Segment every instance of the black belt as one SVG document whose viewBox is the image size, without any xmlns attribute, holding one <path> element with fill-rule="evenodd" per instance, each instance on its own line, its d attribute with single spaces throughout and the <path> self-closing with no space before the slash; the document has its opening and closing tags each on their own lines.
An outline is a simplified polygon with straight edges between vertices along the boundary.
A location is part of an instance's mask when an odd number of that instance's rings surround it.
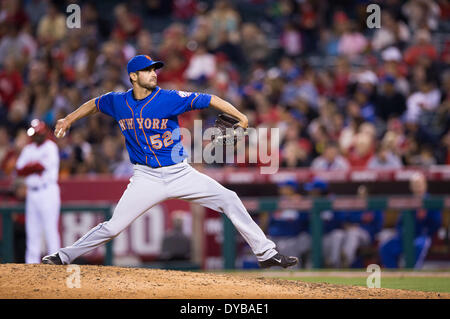
<svg viewBox="0 0 450 319">
<path fill-rule="evenodd" d="M 42 189 L 45 189 L 48 185 L 45 183 L 40 186 L 33 187 L 29 187 L 30 190 L 34 191 L 38 191 Z"/>
</svg>

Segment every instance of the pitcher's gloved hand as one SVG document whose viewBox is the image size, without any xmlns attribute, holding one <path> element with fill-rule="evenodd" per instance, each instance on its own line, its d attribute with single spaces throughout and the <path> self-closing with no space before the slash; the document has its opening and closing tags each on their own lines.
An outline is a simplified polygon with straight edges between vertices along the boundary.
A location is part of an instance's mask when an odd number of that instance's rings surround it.
<svg viewBox="0 0 450 319">
<path fill-rule="evenodd" d="M 214 144 L 219 145 L 236 145 L 237 141 L 241 139 L 243 136 L 247 135 L 247 130 L 239 125 L 240 121 L 236 118 L 232 116 L 224 113 L 218 115 L 217 119 L 216 119 L 214 127 L 217 132 L 212 136 L 212 140 Z"/>
</svg>

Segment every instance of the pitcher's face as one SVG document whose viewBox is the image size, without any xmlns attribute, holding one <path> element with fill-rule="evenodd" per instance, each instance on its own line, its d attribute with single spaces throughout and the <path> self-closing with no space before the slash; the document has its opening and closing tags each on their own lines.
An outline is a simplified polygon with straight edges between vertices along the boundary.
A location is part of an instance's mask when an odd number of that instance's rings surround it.
<svg viewBox="0 0 450 319">
<path fill-rule="evenodd" d="M 137 80 L 136 81 L 138 85 L 149 90 L 153 90 L 157 85 L 157 75 L 154 67 L 150 67 L 136 72 L 137 76 Z"/>
</svg>

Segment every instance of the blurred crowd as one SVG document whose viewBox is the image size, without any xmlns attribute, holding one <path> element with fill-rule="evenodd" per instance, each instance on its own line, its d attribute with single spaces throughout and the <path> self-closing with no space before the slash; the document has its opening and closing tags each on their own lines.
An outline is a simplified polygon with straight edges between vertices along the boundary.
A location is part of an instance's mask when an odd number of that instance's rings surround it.
<svg viewBox="0 0 450 319">
<path fill-rule="evenodd" d="M 125 91 L 131 87 L 126 70 L 126 62 L 136 54 L 146 54 L 166 64 L 158 73 L 158 85 L 164 88 L 215 94 L 229 101 L 248 116 L 251 127 L 278 127 L 280 131 L 280 162 L 282 167 L 310 167 L 320 169 L 370 168 L 377 169 L 398 169 L 405 165 L 426 166 L 441 164 L 450 165 L 450 4 L 447 0 L 370 1 L 381 6 L 381 28 L 367 28 L 367 1 L 260 0 L 231 1 L 155 0 L 118 2 L 13 0 L 1 0 L 0 8 L 0 176 L 11 176 L 19 152 L 28 141 L 26 130 L 33 118 L 43 119 L 51 129 L 57 120 L 71 112 L 87 100 L 110 91 Z M 130 166 L 120 131 L 111 118 L 97 114 L 76 123 L 68 136 L 57 141 L 60 150 L 61 178 L 81 174 L 113 173 L 117 176 L 130 174 Z M 203 129 L 211 126 L 216 115 L 212 110 L 188 112 L 180 118 L 181 126 L 192 129 L 195 118 L 203 120 Z M 81 9 L 81 28 L 68 29 L 66 7 L 77 2 Z"/>
</svg>

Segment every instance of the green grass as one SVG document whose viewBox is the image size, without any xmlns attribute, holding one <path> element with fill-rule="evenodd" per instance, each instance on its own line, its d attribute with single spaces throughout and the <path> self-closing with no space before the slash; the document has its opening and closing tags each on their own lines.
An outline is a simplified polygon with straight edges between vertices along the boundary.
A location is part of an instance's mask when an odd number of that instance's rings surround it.
<svg viewBox="0 0 450 319">
<path fill-rule="evenodd" d="M 450 293 L 450 278 L 446 277 L 411 277 L 404 276 L 400 277 L 381 277 L 381 288 L 404 289 L 431 292 L 446 292 Z M 293 277 L 289 278 L 283 277 L 279 277 L 282 279 L 297 280 L 307 282 L 315 282 L 345 285 L 354 285 L 366 287 L 366 278 L 362 277 L 323 277 L 318 276 L 316 277 Z"/>
</svg>

